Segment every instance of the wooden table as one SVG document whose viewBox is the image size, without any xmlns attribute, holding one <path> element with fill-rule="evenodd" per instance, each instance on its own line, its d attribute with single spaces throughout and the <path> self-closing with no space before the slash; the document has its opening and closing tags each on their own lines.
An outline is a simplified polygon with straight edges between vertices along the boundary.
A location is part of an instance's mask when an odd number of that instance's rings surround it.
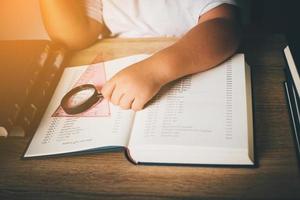
<svg viewBox="0 0 300 200">
<path fill-rule="evenodd" d="M 160 166 L 135 166 L 126 159 L 124 152 L 116 152 L 31 160 L 21 160 L 20 158 L 30 138 L 9 138 L 0 140 L 0 199 L 20 198 L 25 199 L 117 199 L 251 199 L 274 199 L 279 198 L 300 199 L 300 176 L 290 122 L 282 83 L 285 79 L 283 70 L 284 66 L 284 59 L 281 51 L 285 44 L 285 38 L 280 35 L 253 35 L 246 38 L 243 47 L 248 62 L 252 68 L 254 95 L 254 111 L 255 127 L 257 168 L 206 167 Z M 70 65 L 78 65 L 90 63 L 99 54 L 105 60 L 137 53 L 150 53 L 173 43 L 175 39 L 148 39 L 144 40 L 136 39 L 132 40 L 112 39 L 102 41 L 91 47 L 75 54 Z"/>
</svg>

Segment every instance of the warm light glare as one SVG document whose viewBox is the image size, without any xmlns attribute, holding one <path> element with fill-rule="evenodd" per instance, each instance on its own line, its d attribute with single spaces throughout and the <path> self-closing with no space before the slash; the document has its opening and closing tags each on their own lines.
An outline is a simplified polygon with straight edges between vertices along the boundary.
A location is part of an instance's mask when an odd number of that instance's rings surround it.
<svg viewBox="0 0 300 200">
<path fill-rule="evenodd" d="M 29 39 L 39 39 L 48 38 L 43 26 L 41 17 L 40 12 L 38 0 L 1 0 L 0 11 L 0 40 L 4 40 Z"/>
</svg>

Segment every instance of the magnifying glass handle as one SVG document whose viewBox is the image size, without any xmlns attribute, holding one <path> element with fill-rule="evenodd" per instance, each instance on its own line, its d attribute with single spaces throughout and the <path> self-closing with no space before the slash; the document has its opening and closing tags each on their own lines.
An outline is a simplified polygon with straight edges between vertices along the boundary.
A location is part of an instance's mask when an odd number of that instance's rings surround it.
<svg viewBox="0 0 300 200">
<path fill-rule="evenodd" d="M 101 93 L 97 93 L 97 97 L 98 97 L 103 99 L 104 97 L 102 93 L 100 92 Z"/>
</svg>

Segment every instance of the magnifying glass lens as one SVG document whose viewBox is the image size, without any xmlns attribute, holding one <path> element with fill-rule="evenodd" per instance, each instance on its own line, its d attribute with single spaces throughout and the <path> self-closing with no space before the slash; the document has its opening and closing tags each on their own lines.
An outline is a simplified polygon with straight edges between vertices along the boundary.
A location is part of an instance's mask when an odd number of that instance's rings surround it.
<svg viewBox="0 0 300 200">
<path fill-rule="evenodd" d="M 79 91 L 71 96 L 70 97 L 67 102 L 67 107 L 72 108 L 80 106 L 88 101 L 92 98 L 95 92 L 95 89 L 93 88 L 87 88 L 80 91 Z"/>
<path fill-rule="evenodd" d="M 86 111 L 98 102 L 102 101 L 103 97 L 101 93 L 98 93 L 98 92 L 95 86 L 91 84 L 83 84 L 85 85 L 81 85 L 74 88 L 70 91 L 62 98 L 61 102 L 61 106 L 66 113 L 69 114 L 77 114 Z"/>
</svg>

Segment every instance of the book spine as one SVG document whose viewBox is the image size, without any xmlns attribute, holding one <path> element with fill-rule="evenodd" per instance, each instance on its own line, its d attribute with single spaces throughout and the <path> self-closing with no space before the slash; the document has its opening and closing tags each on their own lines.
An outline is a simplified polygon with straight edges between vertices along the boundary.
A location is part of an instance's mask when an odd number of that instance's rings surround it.
<svg viewBox="0 0 300 200">
<path fill-rule="evenodd" d="M 127 159 L 134 164 L 137 164 L 135 165 L 139 164 L 139 162 L 133 159 L 133 158 L 130 153 L 130 149 L 127 147 L 125 147 L 125 151 Z"/>
</svg>

